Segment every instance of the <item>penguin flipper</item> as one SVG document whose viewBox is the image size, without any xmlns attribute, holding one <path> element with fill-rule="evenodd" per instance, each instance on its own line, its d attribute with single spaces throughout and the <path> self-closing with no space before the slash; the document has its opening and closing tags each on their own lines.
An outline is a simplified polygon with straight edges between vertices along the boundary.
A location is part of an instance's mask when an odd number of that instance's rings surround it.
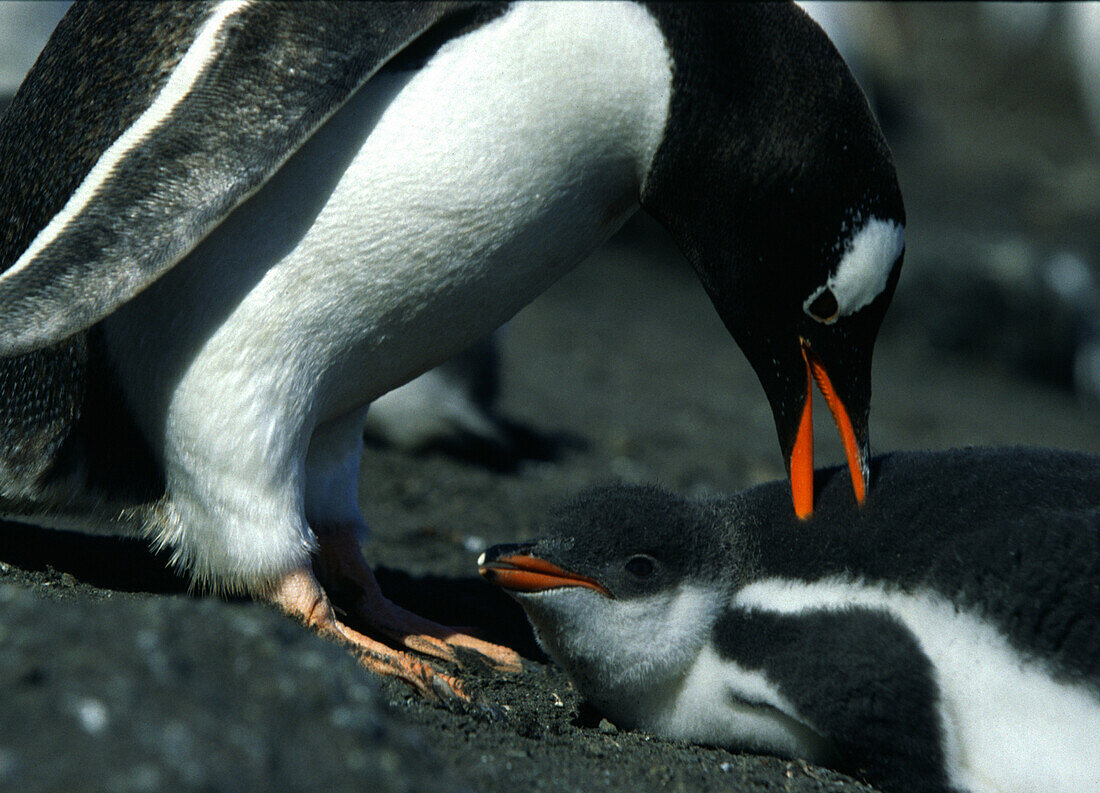
<svg viewBox="0 0 1100 793">
<path fill-rule="evenodd" d="M 823 609 L 795 615 L 755 610 L 729 609 L 721 615 L 715 634 L 718 654 L 746 669 L 764 670 L 769 680 L 832 745 L 829 766 L 856 776 L 884 790 L 909 790 L 924 793 L 947 793 L 952 790 L 947 775 L 942 721 L 935 708 L 940 696 L 935 669 L 911 631 L 892 615 L 882 610 L 853 607 L 842 609 Z"/>
<path fill-rule="evenodd" d="M 199 4 L 77 4 L 64 18 L 0 122 L 0 203 L 10 220 L 0 232 L 0 356 L 8 357 L 52 345 L 94 324 L 144 289 L 179 261 L 236 206 L 253 194 L 318 127 L 387 61 L 440 22 L 460 20 L 470 3 L 318 3 L 307 6 L 222 1 Z"/>
</svg>

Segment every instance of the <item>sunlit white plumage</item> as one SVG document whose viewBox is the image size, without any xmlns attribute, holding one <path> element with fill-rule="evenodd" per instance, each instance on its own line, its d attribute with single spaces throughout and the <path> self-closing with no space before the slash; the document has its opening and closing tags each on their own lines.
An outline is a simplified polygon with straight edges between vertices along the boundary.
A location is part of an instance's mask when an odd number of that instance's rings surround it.
<svg viewBox="0 0 1100 793">
<path fill-rule="evenodd" d="M 529 4 L 445 45 L 420 72 L 383 75 L 369 82 L 291 158 L 262 190 L 237 210 L 164 279 L 106 321 L 112 357 L 131 389 L 135 412 L 164 457 L 177 516 L 168 542 L 201 574 L 232 579 L 274 575 L 307 559 L 313 540 L 301 502 L 330 504 L 335 499 L 309 491 L 319 481 L 354 500 L 357 466 L 343 465 L 345 482 L 309 474 L 311 437 L 344 433 L 348 459 L 356 455 L 363 422 L 344 417 L 498 326 L 618 228 L 636 206 L 635 196 L 661 136 L 669 98 L 668 56 L 657 28 L 638 5 L 615 3 L 590 5 Z M 621 46 L 604 47 L 607 34 L 622 37 Z M 337 512 L 353 513 L 355 501 L 340 504 Z"/>
</svg>

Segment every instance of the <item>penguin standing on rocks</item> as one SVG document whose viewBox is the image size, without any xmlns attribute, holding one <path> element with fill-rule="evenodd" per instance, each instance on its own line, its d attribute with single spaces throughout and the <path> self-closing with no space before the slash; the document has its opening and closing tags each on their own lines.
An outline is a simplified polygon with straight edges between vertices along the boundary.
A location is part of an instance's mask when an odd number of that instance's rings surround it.
<svg viewBox="0 0 1100 793">
<path fill-rule="evenodd" d="M 271 3 L 225 0 L 182 4 L 77 3 L 64 17 L 0 122 L 0 360 L 0 516 L 42 524 L 134 529 L 166 548 L 198 584 L 252 593 L 355 647 L 369 668 L 404 679 L 425 693 L 461 696 L 460 685 L 405 651 L 454 660 L 456 645 L 476 650 L 503 668 L 517 668 L 516 655 L 402 611 L 384 599 L 358 547 L 366 529 L 355 497 L 365 415 L 371 401 L 432 367 L 500 325 L 610 236 L 639 205 L 661 222 L 693 265 L 728 329 L 753 364 L 771 404 L 799 515 L 813 509 L 811 383 L 818 382 L 841 429 L 856 499 L 866 493 L 871 350 L 901 268 L 904 210 L 890 153 L 859 89 L 824 33 L 794 6 L 636 3 Z M 398 650 L 337 620 L 322 584 L 350 594 L 353 623 L 402 647 Z"/>
<path fill-rule="evenodd" d="M 796 521 L 778 482 L 712 501 L 689 501 L 649 486 L 604 486 L 580 496 L 558 512 L 546 537 L 533 543 L 492 547 L 479 560 L 480 572 L 520 601 L 548 655 L 566 670 L 582 694 L 619 725 L 702 743 L 773 753 L 835 767 L 891 793 L 1058 791 L 1068 793 L 1100 789 L 1100 456 L 1016 448 L 886 455 L 872 463 L 875 486 L 862 509 L 854 510 L 838 469 L 818 472 L 819 504 L 811 521 Z"/>
</svg>

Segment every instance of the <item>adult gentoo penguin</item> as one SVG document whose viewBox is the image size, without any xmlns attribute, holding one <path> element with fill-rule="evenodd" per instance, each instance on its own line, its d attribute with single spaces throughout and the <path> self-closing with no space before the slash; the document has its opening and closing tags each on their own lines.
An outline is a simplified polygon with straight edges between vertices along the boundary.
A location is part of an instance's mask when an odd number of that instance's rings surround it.
<svg viewBox="0 0 1100 793">
<path fill-rule="evenodd" d="M 368 404 L 501 324 L 612 233 L 639 204 L 662 222 L 693 264 L 720 314 L 757 371 L 773 408 L 799 514 L 812 511 L 811 375 L 822 385 L 842 429 L 857 497 L 865 491 L 871 347 L 899 274 L 904 211 L 890 154 L 856 84 L 821 30 L 793 6 L 653 5 L 630 3 L 270 3 L 77 4 L 63 19 L 0 125 L 0 204 L 6 208 L 0 271 L 0 513 L 27 520 L 131 525 L 174 551 L 176 561 L 200 582 L 253 593 L 360 647 L 370 667 L 399 675 L 423 690 L 455 682 L 337 621 L 310 562 L 328 586 L 361 588 L 358 621 L 411 648 L 446 658 L 462 643 L 512 667 L 516 656 L 398 611 L 382 597 L 357 547 L 365 528 L 355 497 L 362 428 Z"/>
<path fill-rule="evenodd" d="M 524 607 L 546 652 L 566 669 L 581 692 L 620 725 L 689 740 L 800 757 L 862 777 L 888 793 L 1070 791 L 1100 789 L 1100 456 L 1016 448 L 886 455 L 871 463 L 875 484 L 862 510 L 851 510 L 846 485 L 837 469 L 819 472 L 819 508 L 807 523 L 792 519 L 782 483 L 763 485 L 727 498 L 690 501 L 649 486 L 603 486 L 575 498 L 550 523 L 548 536 L 529 544 L 492 547 L 479 561 L 481 573 L 510 592 Z"/>
</svg>

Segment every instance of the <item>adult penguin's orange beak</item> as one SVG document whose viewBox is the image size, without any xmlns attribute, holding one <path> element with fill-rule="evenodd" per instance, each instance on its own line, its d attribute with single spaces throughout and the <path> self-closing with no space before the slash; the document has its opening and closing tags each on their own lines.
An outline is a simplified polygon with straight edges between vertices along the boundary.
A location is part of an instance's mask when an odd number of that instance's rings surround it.
<svg viewBox="0 0 1100 793">
<path fill-rule="evenodd" d="M 855 424 L 849 410 L 835 388 L 824 365 L 814 352 L 805 338 L 800 338 L 801 350 L 806 372 L 806 395 L 789 459 L 789 471 L 795 513 L 801 519 L 806 520 L 812 515 L 814 506 L 814 451 L 812 405 L 813 382 L 817 384 L 832 414 L 840 434 L 850 473 L 856 500 L 861 505 L 866 497 L 869 477 L 866 410 L 857 415 Z"/>
</svg>

